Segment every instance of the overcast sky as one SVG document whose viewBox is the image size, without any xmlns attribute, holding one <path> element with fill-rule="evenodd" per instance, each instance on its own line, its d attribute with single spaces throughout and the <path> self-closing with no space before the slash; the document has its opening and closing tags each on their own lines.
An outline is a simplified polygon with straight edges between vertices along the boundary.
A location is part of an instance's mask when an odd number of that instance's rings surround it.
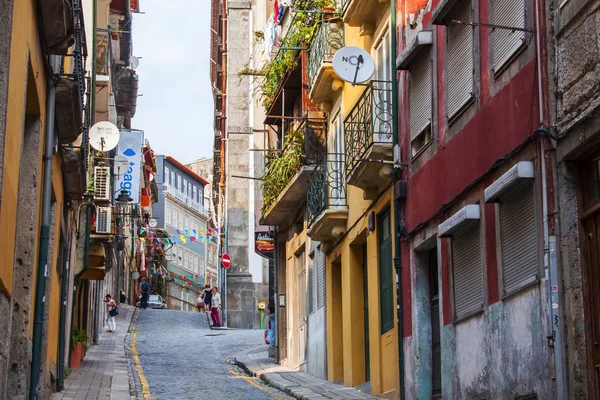
<svg viewBox="0 0 600 400">
<path fill-rule="evenodd" d="M 155 153 L 169 155 L 184 163 L 188 163 L 200 157 L 212 157 L 213 135 L 213 103 L 209 76 L 210 60 L 210 0 L 141 0 L 139 9 L 145 14 L 134 14 L 134 23 L 133 54 L 141 58 L 137 72 L 139 76 L 139 94 L 144 95 L 137 98 L 137 110 L 132 122 L 132 128 L 143 130 Z"/>
</svg>

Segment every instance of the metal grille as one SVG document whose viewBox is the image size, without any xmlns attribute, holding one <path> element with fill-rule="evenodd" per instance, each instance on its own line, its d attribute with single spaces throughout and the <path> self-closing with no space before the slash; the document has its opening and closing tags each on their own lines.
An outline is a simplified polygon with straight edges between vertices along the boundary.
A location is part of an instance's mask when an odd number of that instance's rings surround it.
<svg viewBox="0 0 600 400">
<path fill-rule="evenodd" d="M 447 117 L 450 119 L 456 115 L 473 96 L 474 78 L 473 45 L 473 40 L 474 30 L 472 26 L 459 24 L 450 24 L 447 29 L 446 61 L 447 65 L 446 69 L 447 85 Z M 472 21 L 471 0 L 462 0 L 456 7 L 452 19 L 468 22 Z"/>
<path fill-rule="evenodd" d="M 493 32 L 493 68 L 495 72 L 499 71 L 511 58 L 517 50 L 525 44 L 525 32 L 521 31 L 514 31 L 507 29 L 500 29 L 496 28 Z M 525 4 L 524 0 L 495 0 L 492 2 L 493 14 L 493 24 L 500 25 L 508 27 L 525 28 L 526 17 L 525 12 Z"/>
<path fill-rule="evenodd" d="M 110 186 L 109 178 L 110 176 L 110 167 L 94 167 L 94 199 L 97 200 L 107 200 L 107 201 L 111 199 Z"/>
<path fill-rule="evenodd" d="M 372 81 L 366 88 L 344 121 L 344 125 L 346 149 L 346 170 L 347 176 L 350 175 L 359 162 L 365 155 L 369 148 L 375 143 L 392 143 L 392 115 L 391 92 L 391 82 L 381 81 Z"/>
<path fill-rule="evenodd" d="M 326 152 L 327 123 L 326 119 L 310 118 L 303 121 L 304 133 L 305 163 L 307 165 L 312 165 L 320 162 L 323 158 Z"/>
<path fill-rule="evenodd" d="M 423 130 L 431 124 L 432 114 L 432 71 L 431 67 L 430 52 L 422 53 L 422 57 L 412 65 L 409 73 L 410 83 L 410 138 L 412 142 Z"/>
<path fill-rule="evenodd" d="M 318 249 L 316 251 L 317 256 L 318 278 L 318 284 L 317 309 L 323 307 L 325 303 L 325 271 L 326 267 L 325 262 L 326 261 L 325 257 L 325 253 L 324 253 Z"/>
<path fill-rule="evenodd" d="M 482 309 L 484 297 L 483 278 L 483 269 L 481 259 L 480 226 L 480 222 L 472 222 L 452 236 L 453 268 L 454 282 L 455 318 L 459 319 L 475 311 Z"/>
<path fill-rule="evenodd" d="M 343 24 L 340 22 L 330 22 L 325 20 L 321 23 L 310 49 L 308 63 L 308 72 L 309 84 L 312 88 L 315 79 L 322 64 L 325 63 L 331 63 L 335 52 L 344 46 L 344 33 Z"/>
<path fill-rule="evenodd" d="M 537 279 L 539 273 L 538 250 L 538 242 L 536 224 L 534 186 L 533 181 L 527 180 L 507 198 L 503 201 L 500 207 L 500 214 L 502 249 L 503 290 L 505 294 L 532 280 Z"/>
<path fill-rule="evenodd" d="M 307 193 L 307 218 L 308 226 L 311 227 L 318 217 L 326 210 L 332 208 L 346 208 L 346 202 L 345 158 L 345 154 L 328 153 L 319 164 L 317 164 L 308 182 Z"/>
<path fill-rule="evenodd" d="M 308 290 L 309 306 L 309 313 L 312 313 L 316 311 L 318 292 L 317 290 L 318 286 L 318 274 L 317 272 L 318 266 L 313 256 L 312 258 L 311 256 L 309 266 L 309 286 Z"/>
</svg>

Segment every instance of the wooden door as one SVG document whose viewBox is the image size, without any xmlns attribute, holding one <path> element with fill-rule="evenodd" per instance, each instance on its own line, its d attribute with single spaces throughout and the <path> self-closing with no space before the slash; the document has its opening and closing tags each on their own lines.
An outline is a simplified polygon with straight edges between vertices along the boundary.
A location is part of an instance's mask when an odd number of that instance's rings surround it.
<svg viewBox="0 0 600 400">
<path fill-rule="evenodd" d="M 590 399 L 600 399 L 600 212 L 583 220 L 584 250 L 584 266 L 586 275 L 585 284 L 587 286 L 585 303 L 587 324 L 588 376 L 590 389 Z"/>
</svg>

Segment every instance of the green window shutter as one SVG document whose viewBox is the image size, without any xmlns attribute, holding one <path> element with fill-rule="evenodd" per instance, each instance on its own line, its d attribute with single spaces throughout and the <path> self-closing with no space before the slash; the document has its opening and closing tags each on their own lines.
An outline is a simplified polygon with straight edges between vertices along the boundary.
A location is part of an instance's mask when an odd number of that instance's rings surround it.
<svg viewBox="0 0 600 400">
<path fill-rule="evenodd" d="M 381 320 L 381 332 L 382 334 L 394 328 L 394 310 L 393 306 L 394 286 L 392 262 L 392 247 L 390 211 L 388 210 L 380 214 L 378 219 L 379 225 L 378 237 L 379 251 L 380 304 Z"/>
</svg>

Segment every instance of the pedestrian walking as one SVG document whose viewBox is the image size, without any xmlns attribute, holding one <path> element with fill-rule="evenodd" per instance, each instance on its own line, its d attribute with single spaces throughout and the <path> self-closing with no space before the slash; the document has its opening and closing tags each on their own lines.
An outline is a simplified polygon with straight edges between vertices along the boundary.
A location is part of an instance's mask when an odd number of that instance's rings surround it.
<svg viewBox="0 0 600 400">
<path fill-rule="evenodd" d="M 199 312 L 203 312 L 205 307 L 205 304 L 203 299 L 204 293 L 204 292 L 198 294 L 197 303 L 197 308 Z"/>
<path fill-rule="evenodd" d="M 211 306 L 211 316 L 213 323 L 212 327 L 220 327 L 220 322 L 221 324 L 219 312 L 221 305 L 221 299 L 217 287 L 213 287 L 212 291 Z"/>
<path fill-rule="evenodd" d="M 148 305 L 149 296 L 150 286 L 146 280 L 146 278 L 144 277 L 140 286 L 141 296 L 142 294 L 141 304 L 141 308 L 146 309 Z"/>
<path fill-rule="evenodd" d="M 209 283 L 205 284 L 203 293 L 203 297 L 205 308 L 208 313 L 209 311 L 210 313 L 211 309 L 212 290 Z"/>
<path fill-rule="evenodd" d="M 112 298 L 110 294 L 107 294 L 105 298 L 107 317 L 108 332 L 112 332 L 112 333 L 116 332 L 116 325 L 115 316 L 118 314 L 116 302 Z"/>
</svg>

